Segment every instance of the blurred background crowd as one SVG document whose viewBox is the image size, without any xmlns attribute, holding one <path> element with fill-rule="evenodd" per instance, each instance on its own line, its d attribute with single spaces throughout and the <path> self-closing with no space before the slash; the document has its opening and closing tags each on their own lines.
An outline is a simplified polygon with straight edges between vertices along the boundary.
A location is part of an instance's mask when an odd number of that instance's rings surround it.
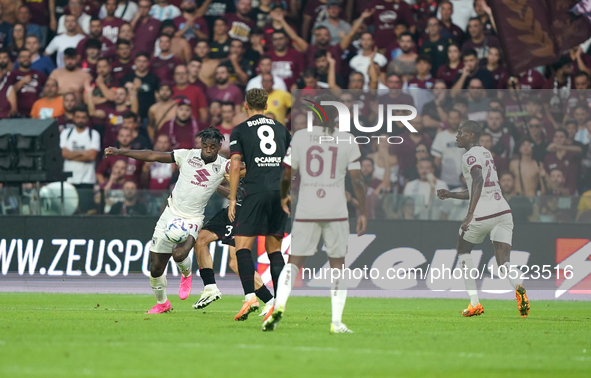
<svg viewBox="0 0 591 378">
<path fill-rule="evenodd" d="M 419 133 L 411 133 L 402 125 L 395 124 L 390 135 L 400 135 L 405 142 L 398 145 L 372 142 L 362 145 L 361 170 L 367 184 L 371 219 L 463 219 L 467 203 L 436 201 L 436 189 L 464 190 L 465 182 L 461 176 L 461 157 L 464 151 L 455 147 L 456 128 L 466 119 L 480 121 L 485 129 L 480 142 L 493 153 L 502 189 L 518 221 L 563 222 L 591 222 L 591 57 L 588 53 L 589 41 L 573 48 L 550 65 L 536 67 L 510 77 L 492 11 L 484 0 L 156 0 L 0 0 L 0 118 L 57 119 L 65 171 L 73 173 L 67 181 L 76 188 L 79 201 L 77 214 L 158 215 L 178 175 L 174 165 L 139 162 L 128 158 L 102 157 L 104 147 L 164 150 L 199 147 L 197 132 L 210 125 L 219 128 L 226 137 L 221 153 L 228 156 L 231 129 L 247 117 L 243 109 L 244 91 L 260 86 L 269 93 L 267 115 L 285 124 L 293 132 L 306 127 L 308 115 L 300 101 L 328 90 L 349 106 L 360 105 L 359 124 L 376 125 L 381 104 L 407 104 L 415 106 L 419 115 L 411 122 Z M 6 187 L 0 189 L 1 213 L 36 213 L 33 203 L 24 211 L 22 195 Z M 213 196 L 210 213 L 222 206 L 222 199 Z M 35 187 L 24 185 L 24 193 L 34 199 Z M 350 212 L 356 212 L 356 200 L 350 195 Z"/>
</svg>

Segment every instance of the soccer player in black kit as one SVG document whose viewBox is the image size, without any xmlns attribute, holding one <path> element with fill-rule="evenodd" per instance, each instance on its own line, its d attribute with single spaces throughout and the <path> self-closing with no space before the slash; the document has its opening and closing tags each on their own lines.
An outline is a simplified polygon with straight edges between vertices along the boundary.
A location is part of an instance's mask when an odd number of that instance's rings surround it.
<svg viewBox="0 0 591 378">
<path fill-rule="evenodd" d="M 285 264 L 281 251 L 281 246 L 288 215 L 281 209 L 280 184 L 283 171 L 282 160 L 285 155 L 291 139 L 290 133 L 284 125 L 263 115 L 267 107 L 267 93 L 263 89 L 255 88 L 248 91 L 245 96 L 245 107 L 250 119 L 234 127 L 230 139 L 231 162 L 230 169 L 230 191 L 228 213 L 230 220 L 235 222 L 235 240 L 238 268 L 245 295 L 242 307 L 234 320 L 246 320 L 251 312 L 258 310 L 259 304 L 256 298 L 254 287 L 254 264 L 251 254 L 251 248 L 257 236 L 266 236 L 265 245 L 269 258 L 273 284 L 276 291 L 278 278 Z M 246 174 L 243 180 L 246 194 L 239 212 L 236 215 L 236 199 L 242 159 L 246 166 Z"/>
</svg>

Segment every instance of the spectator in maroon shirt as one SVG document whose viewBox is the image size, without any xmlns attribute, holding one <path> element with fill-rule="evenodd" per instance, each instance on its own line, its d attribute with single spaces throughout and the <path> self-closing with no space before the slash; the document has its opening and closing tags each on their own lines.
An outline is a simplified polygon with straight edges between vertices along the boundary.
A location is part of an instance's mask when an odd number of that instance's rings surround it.
<svg viewBox="0 0 591 378">
<path fill-rule="evenodd" d="M 197 56 L 193 56 L 191 60 L 187 66 L 188 72 L 188 80 L 189 84 L 196 86 L 201 89 L 203 93 L 206 93 L 208 87 L 203 83 L 199 77 L 202 65 L 202 59 Z"/>
<path fill-rule="evenodd" d="M 125 40 L 129 42 L 130 52 L 130 56 L 131 60 L 135 60 L 136 55 L 141 52 L 138 48 L 134 43 L 135 36 L 134 35 L 133 29 L 130 24 L 126 23 L 120 27 L 119 33 L 118 40 Z M 116 55 L 116 47 L 111 48 L 111 55 Z"/>
<path fill-rule="evenodd" d="M 273 33 L 272 39 L 273 49 L 268 52 L 273 62 L 272 75 L 276 75 L 283 79 L 287 87 L 290 88 L 296 82 L 304 68 L 304 59 L 301 53 L 290 47 L 289 46 L 289 40 L 287 34 L 283 31 L 277 31 Z"/>
<path fill-rule="evenodd" d="M 398 164 L 401 172 L 405 172 L 409 171 L 409 166 L 414 163 L 415 149 L 421 144 L 425 146 L 430 150 L 433 141 L 424 131 L 421 117 L 417 116 L 416 118 L 410 121 L 411 125 L 417 130 L 417 133 L 411 133 L 404 125 L 404 130 L 400 135 L 404 141 L 400 144 L 390 146 L 390 152 L 398 158 Z"/>
<path fill-rule="evenodd" d="M 235 85 L 229 83 L 229 73 L 226 66 L 221 65 L 216 68 L 215 75 L 215 85 L 207 89 L 207 97 L 211 100 L 215 99 L 224 102 L 228 101 L 234 103 L 237 113 L 241 111 L 244 98 L 241 90 Z"/>
<path fill-rule="evenodd" d="M 115 17 L 115 12 L 117 8 L 117 0 L 106 0 L 105 7 L 107 14 L 102 23 L 102 33 L 105 38 L 109 39 L 112 43 L 116 43 L 119 35 L 119 30 L 122 25 L 126 23 L 125 21 L 119 18 Z"/>
<path fill-rule="evenodd" d="M 94 39 L 98 40 L 101 44 L 100 52 L 104 54 L 111 50 L 114 45 L 113 42 L 104 36 L 102 30 L 102 22 L 98 17 L 93 17 L 90 22 L 90 34 L 79 42 L 76 49 L 82 59 L 86 59 L 85 46 L 86 41 L 90 39 Z"/>
<path fill-rule="evenodd" d="M 468 30 L 470 38 L 462 44 L 462 52 L 466 52 L 470 49 L 474 49 L 477 53 L 478 59 L 484 64 L 488 55 L 488 51 L 490 47 L 497 47 L 499 50 L 501 47 L 499 39 L 493 35 L 486 35 L 484 32 L 484 25 L 480 18 L 471 18 L 468 25 Z"/>
<path fill-rule="evenodd" d="M 251 0 L 239 0 L 236 5 L 236 13 L 227 13 L 225 16 L 228 22 L 228 34 L 230 38 L 239 40 L 245 43 L 249 42 L 250 32 L 256 25 L 255 21 L 250 16 L 252 9 Z"/>
<path fill-rule="evenodd" d="M 453 4 L 450 0 L 445 0 L 441 2 L 440 7 L 441 20 L 440 21 L 442 28 L 446 30 L 455 41 L 458 45 L 463 43 L 464 33 L 460 27 L 452 23 L 451 16 L 453 13 Z"/>
<path fill-rule="evenodd" d="M 174 78 L 174 67 L 182 64 L 181 60 L 174 56 L 171 50 L 171 37 L 163 34 L 159 38 L 159 42 L 160 54 L 152 58 L 150 63 L 152 72 L 159 78 L 160 82 L 171 82 Z"/>
<path fill-rule="evenodd" d="M 112 68 L 112 75 L 114 80 L 118 85 L 122 79 L 127 75 L 133 73 L 133 62 L 131 56 L 131 48 L 129 40 L 119 39 L 117 42 L 117 57 L 113 61 L 111 66 Z"/>
<path fill-rule="evenodd" d="M 194 139 L 199 130 L 198 121 L 192 115 L 192 104 L 185 96 L 180 96 L 174 99 L 178 104 L 174 118 L 164 124 L 157 132 L 156 136 L 164 134 L 169 136 L 172 149 L 178 149 L 180 148 L 189 149 L 193 148 Z"/>
<path fill-rule="evenodd" d="M 143 161 L 138 160 L 122 156 L 118 156 L 108 155 L 110 156 L 105 156 L 96 169 L 96 178 L 99 185 L 103 185 L 109 182 L 107 178 L 111 173 L 117 160 L 123 160 L 127 162 L 127 170 L 125 174 L 125 180 L 130 180 L 136 183 L 138 186 L 141 185 L 141 176 Z M 131 150 L 133 138 L 132 132 L 126 128 L 121 128 L 118 133 L 116 141 L 116 144 L 119 149 L 126 150 Z M 106 144 L 106 146 L 110 146 L 113 144 Z"/>
<path fill-rule="evenodd" d="M 372 16 L 368 18 L 366 22 L 374 26 L 375 43 L 378 49 L 384 49 L 388 47 L 394 35 L 394 29 L 396 24 L 403 22 L 409 27 L 409 30 L 413 35 L 416 31 L 416 25 L 413 13 L 410 5 L 403 0 L 374 0 L 368 5 L 367 9 L 376 9 Z"/>
<path fill-rule="evenodd" d="M 96 67 L 99 59 L 101 55 L 101 42 L 96 39 L 87 39 L 84 45 L 85 57 L 81 62 L 81 67 L 83 71 L 88 73 L 95 79 L 97 74 L 96 71 Z"/>
<path fill-rule="evenodd" d="M 145 188 L 152 190 L 163 191 L 168 189 L 174 172 L 176 168 L 176 164 L 171 164 L 155 162 L 145 162 L 142 169 L 142 182 Z M 171 149 L 170 140 L 168 134 L 161 134 L 156 137 L 154 144 L 154 151 L 165 152 L 169 152 Z"/>
<path fill-rule="evenodd" d="M 230 102 L 222 102 L 220 106 L 221 110 L 221 122 L 215 126 L 225 137 L 219 152 L 223 156 L 230 157 L 230 136 L 233 129 L 236 124 L 233 122 L 235 115 L 235 110 L 234 105 Z"/>
<path fill-rule="evenodd" d="M 127 162 L 125 158 L 121 158 L 114 161 L 111 168 L 107 179 L 100 185 L 100 189 L 103 189 L 106 193 L 106 197 L 109 197 L 108 191 L 112 190 L 121 190 L 126 179 L 127 167 Z M 100 162 L 102 163 L 106 161 L 105 159 Z"/>
<path fill-rule="evenodd" d="M 173 96 L 183 96 L 189 99 L 192 105 L 192 114 L 194 118 L 198 119 L 205 124 L 207 120 L 207 101 L 205 95 L 199 87 L 189 84 L 188 77 L 187 67 L 183 65 L 177 65 L 174 70 L 174 77 L 175 85 L 173 88 Z"/>
<path fill-rule="evenodd" d="M 461 55 L 460 50 L 458 45 L 453 44 L 448 46 L 447 51 L 448 63 L 440 66 L 436 74 L 436 79 L 440 79 L 445 81 L 447 87 L 450 88 L 453 86 L 455 80 L 463 66 L 461 59 Z"/>
<path fill-rule="evenodd" d="M 174 34 L 178 37 L 182 37 L 190 43 L 192 50 L 195 46 L 198 39 L 209 39 L 209 29 L 206 21 L 204 17 L 198 16 L 197 8 L 195 0 L 183 0 L 180 7 L 182 14 L 172 20 L 177 28 L 177 32 Z"/>
<path fill-rule="evenodd" d="M 493 87 L 498 88 L 502 86 L 502 82 L 507 80 L 508 76 L 508 72 L 504 65 L 502 57 L 502 51 L 499 47 L 495 47 L 491 46 L 488 52 L 486 68 L 490 73 L 492 77 L 493 81 Z"/>
<path fill-rule="evenodd" d="M 151 55 L 154 49 L 155 43 L 158 37 L 160 29 L 160 21 L 150 16 L 149 14 L 152 4 L 151 0 L 138 0 L 138 11 L 130 23 L 133 29 L 135 37 L 134 38 L 134 46 L 140 51 L 146 52 Z"/>
<path fill-rule="evenodd" d="M 557 168 L 561 170 L 565 173 L 566 180 L 565 185 L 570 191 L 571 195 L 576 193 L 580 158 L 576 153 L 571 151 L 575 146 L 571 146 L 567 145 L 568 134 L 566 130 L 562 129 L 559 129 L 555 132 L 553 141 L 547 148 L 548 153 L 544 159 L 544 165 L 546 172 L 550 172 L 553 169 Z"/>
<path fill-rule="evenodd" d="M 31 52 L 25 49 L 21 49 L 18 55 L 18 63 L 19 67 L 7 75 L 7 80 L 5 85 L 12 86 L 17 96 L 17 108 L 19 116 L 25 118 L 29 117 L 34 102 L 38 99 L 47 78 L 42 72 L 31 69 Z"/>
</svg>

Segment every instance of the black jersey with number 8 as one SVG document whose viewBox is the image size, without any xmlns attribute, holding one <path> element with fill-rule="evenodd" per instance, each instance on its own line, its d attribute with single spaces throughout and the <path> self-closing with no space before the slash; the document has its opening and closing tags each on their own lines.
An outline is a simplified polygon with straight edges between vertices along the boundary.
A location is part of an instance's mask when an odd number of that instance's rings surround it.
<svg viewBox="0 0 591 378">
<path fill-rule="evenodd" d="M 241 154 L 246 167 L 246 175 L 244 179 L 244 187 L 247 194 L 276 190 L 280 190 L 280 182 L 283 169 L 282 162 L 290 143 L 291 137 L 288 129 L 281 123 L 261 115 L 255 115 L 237 126 L 231 131 L 230 144 L 231 155 Z"/>
</svg>

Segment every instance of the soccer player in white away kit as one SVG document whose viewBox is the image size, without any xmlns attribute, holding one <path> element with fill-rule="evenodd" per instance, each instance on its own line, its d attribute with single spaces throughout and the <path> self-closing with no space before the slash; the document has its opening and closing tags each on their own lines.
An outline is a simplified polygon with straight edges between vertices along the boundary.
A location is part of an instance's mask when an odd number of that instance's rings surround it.
<svg viewBox="0 0 591 378">
<path fill-rule="evenodd" d="M 289 260 L 282 270 L 278 280 L 274 310 L 265 317 L 262 327 L 262 331 L 273 331 L 281 319 L 298 271 L 303 265 L 307 257 L 315 254 L 321 235 L 328 256 L 331 269 L 343 270 L 349 235 L 349 226 L 347 204 L 345 193 L 345 178 L 348 169 L 361 213 L 357 221 L 357 231 L 359 236 L 364 234 L 366 226 L 365 204 L 366 190 L 360 172 L 360 152 L 357 144 L 346 142 L 352 139 L 351 134 L 334 130 L 334 123 L 330 121 L 327 127 L 314 126 L 312 133 L 304 129 L 295 133 L 289 149 L 283 161 L 285 167 L 281 187 L 282 208 L 289 214 L 288 203 L 292 200 L 288 194 L 293 174 L 298 170 L 301 178 L 299 196 L 292 231 L 292 239 Z M 331 292 L 332 312 L 331 333 L 352 333 L 341 320 L 347 294 L 346 286 L 338 280 L 332 284 Z M 334 120 L 337 116 L 335 107 L 328 107 L 326 111 L 328 120 Z M 329 95 L 322 95 L 315 101 L 329 100 L 333 97 Z"/>
<path fill-rule="evenodd" d="M 105 148 L 105 155 L 124 156 L 148 162 L 175 163 L 181 168 L 178 180 L 168 200 L 168 205 L 157 222 L 152 239 L 150 254 L 150 283 L 158 303 L 146 313 L 161 313 L 170 311 L 171 306 L 166 294 L 167 281 L 165 271 L 171 255 L 182 274 L 179 295 L 180 299 L 185 300 L 190 294 L 192 281 L 191 260 L 189 254 L 196 242 L 198 233 L 203 224 L 204 216 L 204 210 L 210 198 L 217 189 L 224 179 L 224 174 L 229 172 L 229 160 L 218 154 L 224 137 L 217 129 L 210 127 L 198 133 L 202 140 L 201 149 L 178 149 L 171 152 L 159 152 L 147 150 L 121 150 L 111 147 Z M 164 232 L 168 222 L 175 218 L 182 218 L 190 229 L 190 236 L 185 242 L 177 244 L 173 243 L 167 239 Z"/>
<path fill-rule="evenodd" d="M 460 125 L 456 139 L 458 148 L 464 148 L 468 151 L 462 156 L 462 172 L 467 184 L 468 190 L 461 192 L 450 192 L 446 190 L 438 190 L 437 194 L 440 199 L 452 198 L 470 200 L 468 213 L 460 228 L 457 248 L 459 264 L 462 268 L 466 287 L 470 300 L 468 308 L 463 310 L 462 314 L 466 317 L 481 315 L 484 310 L 478 299 L 476 284 L 475 280 L 470 276 L 470 272 L 474 267 L 470 253 L 475 244 L 481 244 L 489 233 L 494 246 L 496 259 L 500 270 L 503 270 L 515 290 L 520 315 L 525 318 L 529 315 L 530 304 L 524 287 L 512 275 L 509 261 L 511 249 L 513 226 L 513 220 L 510 207 L 502 195 L 493 158 L 490 152 L 478 144 L 482 130 L 481 126 L 475 121 L 466 121 Z"/>
</svg>

